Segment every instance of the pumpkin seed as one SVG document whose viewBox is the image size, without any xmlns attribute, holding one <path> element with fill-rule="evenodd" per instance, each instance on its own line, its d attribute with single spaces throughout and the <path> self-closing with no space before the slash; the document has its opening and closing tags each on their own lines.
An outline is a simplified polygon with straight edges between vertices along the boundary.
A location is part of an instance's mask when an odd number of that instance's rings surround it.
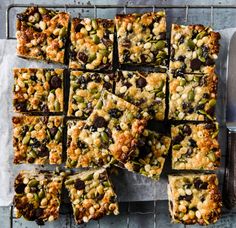
<svg viewBox="0 0 236 228">
<path fill-rule="evenodd" d="M 40 182 L 35 179 L 31 179 L 33 180 L 30 180 L 28 184 L 30 188 L 31 187 L 36 187 L 39 183 Z"/>
<path fill-rule="evenodd" d="M 37 156 L 35 152 L 36 151 L 31 151 L 30 153 L 29 151 L 28 157 L 36 158 Z"/>
<path fill-rule="evenodd" d="M 30 136 L 28 135 L 27 135 L 23 138 L 22 143 L 22 144 L 26 145 L 26 143 L 27 145 L 30 139 Z"/>
<path fill-rule="evenodd" d="M 214 139 L 215 138 L 218 136 L 219 130 L 218 130 L 212 134 L 212 138 Z"/>
<path fill-rule="evenodd" d="M 39 193 L 38 194 L 39 199 L 41 199 L 45 197 L 45 193 L 44 190 L 41 189 Z"/>
<path fill-rule="evenodd" d="M 104 132 L 102 132 L 101 135 L 103 142 L 108 142 L 109 140 L 108 135 Z"/>
<path fill-rule="evenodd" d="M 192 39 L 189 39 L 187 42 L 187 46 L 191 49 L 189 50 L 194 50 L 195 46 L 194 41 L 193 43 Z"/>
<path fill-rule="evenodd" d="M 89 62 L 91 62 L 96 59 L 96 54 L 93 54 L 89 56 L 88 61 Z"/>
<path fill-rule="evenodd" d="M 99 44 L 100 40 L 100 38 L 96 35 L 93 36 L 93 41 L 95 44 Z"/>
<path fill-rule="evenodd" d="M 68 179 L 70 180 L 65 181 L 65 185 L 69 185 L 74 184 L 74 180 L 72 179 Z"/>
<path fill-rule="evenodd" d="M 199 33 L 196 37 L 197 41 L 198 40 L 202 38 L 206 35 L 206 31 L 203 31 Z"/>
<path fill-rule="evenodd" d="M 214 152 L 210 152 L 207 156 L 211 162 L 215 162 L 216 160 L 215 153 Z"/>
<path fill-rule="evenodd" d="M 155 48 L 158 50 L 163 49 L 165 47 L 166 43 L 164 41 L 160 40 L 161 41 L 157 41 L 156 45 L 155 43 Z"/>
<path fill-rule="evenodd" d="M 39 13 L 43 15 L 47 13 L 47 9 L 41 7 L 39 8 L 38 9 Z"/>
<path fill-rule="evenodd" d="M 60 30 L 59 34 L 59 37 L 62 38 L 66 36 L 67 32 L 67 31 L 65 27 L 64 27 Z"/>
<path fill-rule="evenodd" d="M 198 48 L 197 50 L 197 54 L 198 56 L 202 56 L 203 53 L 202 48 Z"/>
<path fill-rule="evenodd" d="M 205 104 L 208 100 L 209 99 L 203 98 L 199 101 L 200 106 L 201 104 Z"/>
<path fill-rule="evenodd" d="M 180 82 L 180 86 L 184 86 L 186 84 L 186 80 L 185 79 L 181 79 Z"/>
<path fill-rule="evenodd" d="M 37 193 L 34 193 L 34 198 L 37 203 L 39 200 L 39 198 Z"/>
<path fill-rule="evenodd" d="M 209 104 L 210 107 L 214 107 L 216 104 L 216 99 L 211 99 L 208 104 Z"/>
<path fill-rule="evenodd" d="M 190 92 L 189 90 L 188 97 L 189 102 L 190 101 L 194 101 L 194 91 L 192 89 Z"/>
<path fill-rule="evenodd" d="M 91 23 L 92 23 L 93 30 L 94 28 L 96 31 L 98 27 L 97 23 L 95 19 L 93 19 Z"/>
<path fill-rule="evenodd" d="M 56 100 L 54 104 L 55 108 L 55 111 L 58 112 L 60 111 L 60 103 L 57 101 Z"/>
<path fill-rule="evenodd" d="M 62 133 L 60 129 L 59 129 L 56 134 L 55 136 L 55 140 L 58 142 L 60 142 L 62 135 Z"/>
<path fill-rule="evenodd" d="M 198 57 L 201 62 L 205 62 L 206 60 L 204 57 L 200 56 Z"/>
<path fill-rule="evenodd" d="M 72 162 L 70 163 L 72 167 L 75 167 L 77 165 L 77 161 L 76 160 L 72 160 L 74 161 L 70 161 Z"/>
<path fill-rule="evenodd" d="M 96 107 L 97 109 L 101 109 L 103 105 L 103 102 L 101 101 L 99 101 Z"/>
<path fill-rule="evenodd" d="M 73 97 L 77 102 L 82 103 L 84 100 L 84 98 L 78 95 L 76 95 Z"/>
<path fill-rule="evenodd" d="M 177 145 L 174 145 L 171 147 L 175 150 L 179 150 L 182 146 L 179 144 L 175 144 Z"/>
</svg>

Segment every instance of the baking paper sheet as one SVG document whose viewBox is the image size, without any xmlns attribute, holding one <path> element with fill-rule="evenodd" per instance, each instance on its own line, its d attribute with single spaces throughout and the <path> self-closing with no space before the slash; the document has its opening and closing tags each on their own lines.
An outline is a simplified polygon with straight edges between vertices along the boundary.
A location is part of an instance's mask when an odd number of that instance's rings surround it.
<svg viewBox="0 0 236 228">
<path fill-rule="evenodd" d="M 14 40 L 0 40 L 0 184 L 1 188 L 0 193 L 0 206 L 7 206 L 12 203 L 14 178 L 20 169 L 32 169 L 39 166 L 27 165 L 13 165 L 12 129 L 11 120 L 13 114 L 12 109 L 12 94 L 13 76 L 12 71 L 13 67 L 45 67 L 49 68 L 54 67 L 58 67 L 58 65 L 30 61 L 17 57 L 15 53 L 16 41 Z M 159 181 L 154 181 L 143 176 L 119 169 L 119 176 L 113 175 L 112 180 L 115 186 L 119 201 L 139 201 L 162 200 L 166 200 L 167 198 L 166 188 L 167 182 L 167 175 L 170 171 L 170 155 L 164 167 L 164 173 Z M 230 38 L 236 29 L 226 29 L 220 31 L 222 36 L 220 55 L 218 63 L 219 83 L 219 89 L 217 105 L 217 116 L 221 126 L 221 129 L 219 137 L 223 154 L 224 152 L 226 143 L 225 124 L 225 95 L 227 56 L 227 50 Z M 223 167 L 219 172 L 220 176 L 223 177 Z"/>
</svg>

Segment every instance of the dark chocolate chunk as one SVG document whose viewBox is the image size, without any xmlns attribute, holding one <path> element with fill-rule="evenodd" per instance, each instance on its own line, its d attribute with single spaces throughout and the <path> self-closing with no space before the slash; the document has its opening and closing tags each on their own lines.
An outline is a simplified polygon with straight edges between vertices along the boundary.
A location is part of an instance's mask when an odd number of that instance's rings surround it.
<svg viewBox="0 0 236 228">
<path fill-rule="evenodd" d="M 29 143 L 29 144 L 32 148 L 36 148 L 40 147 L 41 143 L 35 138 L 32 138 Z"/>
<path fill-rule="evenodd" d="M 196 59 L 191 60 L 190 65 L 191 69 L 194 70 L 199 70 L 202 64 L 202 63 L 198 58 L 194 58 Z"/>
<path fill-rule="evenodd" d="M 53 89 L 61 88 L 62 84 L 62 82 L 61 78 L 60 78 L 57 76 L 53 76 L 50 80 L 50 88 Z"/>
<path fill-rule="evenodd" d="M 77 59 L 83 61 L 81 62 L 86 63 L 88 59 L 88 56 L 83 52 L 78 52 L 77 55 Z"/>
<path fill-rule="evenodd" d="M 105 127 L 107 126 L 107 122 L 103 117 L 99 116 L 97 116 L 94 120 L 93 124 L 96 128 L 100 128 Z"/>
<path fill-rule="evenodd" d="M 49 129 L 51 137 L 54 138 L 58 130 L 59 129 L 55 126 L 53 126 L 53 127 Z"/>
<path fill-rule="evenodd" d="M 174 137 L 172 141 L 173 145 L 178 144 L 183 140 L 183 136 L 182 135 L 178 135 Z"/>
<path fill-rule="evenodd" d="M 183 133 L 187 135 L 191 135 L 192 131 L 189 125 L 184 125 L 183 128 Z"/>
<path fill-rule="evenodd" d="M 86 143 L 83 142 L 79 140 L 78 139 L 77 144 L 78 148 L 82 149 L 87 148 L 87 147 Z"/>
<path fill-rule="evenodd" d="M 117 119 L 123 115 L 123 112 L 120 110 L 116 108 L 112 108 L 114 109 L 110 109 L 108 113 L 109 113 L 111 117 L 116 118 L 117 118 Z"/>
<path fill-rule="evenodd" d="M 204 182 L 198 178 L 197 177 L 194 181 L 194 185 L 196 189 L 200 190 L 201 189 L 207 189 L 208 185 L 208 183 L 206 182 Z"/>
<path fill-rule="evenodd" d="M 147 84 L 146 79 L 141 77 L 140 78 L 136 80 L 136 85 L 138 88 L 142 88 L 146 86 Z"/>
<path fill-rule="evenodd" d="M 79 190 L 83 190 L 85 187 L 85 185 L 84 181 L 83 181 L 79 179 L 77 179 L 74 184 L 75 189 Z"/>
<path fill-rule="evenodd" d="M 79 23 L 80 24 L 76 25 L 75 30 L 75 32 L 80 32 L 81 29 L 85 27 L 83 24 Z"/>
<path fill-rule="evenodd" d="M 35 81 L 37 81 L 37 77 L 35 75 L 31 75 L 33 76 L 30 76 L 30 80 L 37 82 Z"/>
<path fill-rule="evenodd" d="M 23 102 L 17 102 L 15 105 L 16 110 L 19 111 L 24 111 L 22 112 L 26 111 L 27 107 L 27 102 L 25 101 L 21 101 Z"/>
<path fill-rule="evenodd" d="M 195 140 L 191 138 L 190 137 L 189 142 L 190 146 L 194 148 L 197 147 L 197 144 Z"/>
<path fill-rule="evenodd" d="M 26 185 L 22 183 L 15 185 L 15 191 L 17 194 L 21 194 L 24 193 L 24 192 Z"/>
<path fill-rule="evenodd" d="M 42 157 L 49 156 L 49 152 L 48 148 L 44 145 L 43 145 L 39 148 L 38 155 L 40 157 Z"/>
</svg>

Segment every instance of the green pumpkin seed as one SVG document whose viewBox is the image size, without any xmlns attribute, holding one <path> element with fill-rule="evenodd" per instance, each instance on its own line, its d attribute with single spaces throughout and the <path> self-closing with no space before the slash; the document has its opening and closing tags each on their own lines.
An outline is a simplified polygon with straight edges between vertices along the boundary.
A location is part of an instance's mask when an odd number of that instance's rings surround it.
<svg viewBox="0 0 236 228">
<path fill-rule="evenodd" d="M 177 145 L 174 145 L 171 147 L 175 150 L 179 150 L 182 146 L 179 144 L 175 144 Z"/>
<path fill-rule="evenodd" d="M 97 30 L 98 27 L 97 22 L 94 18 L 91 23 L 92 23 L 92 25 L 93 29 Z"/>
<path fill-rule="evenodd" d="M 99 44 L 100 42 L 100 38 L 96 35 L 93 36 L 93 41 L 95 44 Z"/>
<path fill-rule="evenodd" d="M 40 192 L 38 194 L 39 199 L 41 199 L 45 197 L 45 193 L 44 190 L 40 190 Z"/>
<path fill-rule="evenodd" d="M 194 101 L 194 91 L 192 89 L 190 92 L 189 90 L 188 97 L 189 102 L 190 101 Z"/>
<path fill-rule="evenodd" d="M 46 14 L 47 13 L 47 9 L 41 7 L 39 8 L 38 9 L 39 13 L 42 15 Z"/>
<path fill-rule="evenodd" d="M 91 62 L 96 59 L 96 54 L 93 54 L 89 56 L 88 61 L 89 62 Z"/>
<path fill-rule="evenodd" d="M 39 198 L 37 193 L 34 193 L 34 199 L 37 203 L 39 200 Z"/>
<path fill-rule="evenodd" d="M 104 56 L 107 56 L 109 52 L 108 51 L 107 49 L 102 49 L 98 51 L 100 52 L 98 53 L 100 53 Z"/>
<path fill-rule="evenodd" d="M 165 41 L 159 40 L 161 41 L 157 41 L 156 45 L 155 43 L 155 48 L 158 50 L 160 50 L 164 48 L 166 44 Z"/>
<path fill-rule="evenodd" d="M 40 18 L 40 15 L 37 13 L 35 13 L 34 18 L 35 18 L 35 22 L 39 22 Z"/>
<path fill-rule="evenodd" d="M 210 107 L 214 107 L 216 104 L 216 99 L 211 99 L 208 104 L 209 104 Z"/>
<path fill-rule="evenodd" d="M 206 31 L 203 31 L 199 33 L 196 37 L 197 41 L 198 40 L 202 38 L 206 35 Z"/>
<path fill-rule="evenodd" d="M 202 56 L 203 53 L 202 48 L 198 48 L 197 50 L 197 54 L 198 56 Z"/>
<path fill-rule="evenodd" d="M 55 110 L 57 112 L 61 111 L 60 110 L 60 104 L 57 100 L 54 104 Z"/>
<path fill-rule="evenodd" d="M 160 86 L 159 85 L 158 91 L 162 91 L 162 90 L 164 86 L 164 81 L 162 79 Z"/>
<path fill-rule="evenodd" d="M 50 81 L 51 75 L 50 71 L 47 71 L 45 75 L 46 76 L 46 80 L 49 81 Z"/>
<path fill-rule="evenodd" d="M 103 142 L 108 142 L 109 141 L 109 137 L 108 136 L 105 132 L 102 132 L 101 135 Z"/>
<path fill-rule="evenodd" d="M 29 132 L 33 130 L 34 128 L 35 127 L 31 125 L 29 128 Z"/>
<path fill-rule="evenodd" d="M 106 187 L 110 187 L 110 185 L 108 181 L 105 181 L 104 183 L 103 181 L 103 185 Z"/>
<path fill-rule="evenodd" d="M 84 101 L 84 98 L 78 95 L 76 95 L 72 97 L 78 102 L 81 103 Z"/>
<path fill-rule="evenodd" d="M 211 162 L 215 162 L 216 161 L 216 157 L 214 152 L 210 152 L 207 156 Z"/>
<path fill-rule="evenodd" d="M 180 86 L 184 86 L 186 84 L 186 80 L 185 79 L 181 79 L 180 82 Z"/>
<path fill-rule="evenodd" d="M 66 36 L 67 32 L 67 31 L 65 27 L 64 27 L 60 30 L 59 34 L 59 37 L 62 38 Z"/>
<path fill-rule="evenodd" d="M 26 155 L 29 157 L 36 158 L 37 156 L 35 151 L 32 151 L 28 153 L 30 154 Z"/>
<path fill-rule="evenodd" d="M 200 56 L 198 57 L 201 62 L 205 62 L 206 60 L 204 57 Z"/>
<path fill-rule="evenodd" d="M 27 135 L 23 138 L 22 143 L 22 144 L 26 145 L 26 143 L 27 145 L 30 139 L 30 136 L 28 135 Z"/>
<path fill-rule="evenodd" d="M 133 118 L 133 114 L 132 113 L 128 113 L 127 115 L 127 119 L 130 120 L 134 119 Z"/>
<path fill-rule="evenodd" d="M 194 41 L 193 43 L 192 39 L 189 39 L 187 42 L 187 46 L 191 49 L 189 50 L 194 50 L 195 46 Z"/>
<path fill-rule="evenodd" d="M 156 96 L 160 98 L 164 98 L 165 96 L 164 92 L 160 91 L 162 92 L 157 93 Z"/>
<path fill-rule="evenodd" d="M 203 98 L 199 101 L 200 106 L 201 104 L 205 104 L 208 100 L 209 99 Z"/>
<path fill-rule="evenodd" d="M 217 137 L 219 133 L 219 130 L 218 130 L 212 134 L 212 137 L 213 139 Z"/>
<path fill-rule="evenodd" d="M 55 89 L 54 89 L 49 92 L 55 95 Z"/>
<path fill-rule="evenodd" d="M 75 160 L 74 160 L 70 162 L 71 166 L 74 167 L 77 165 L 77 161 Z"/>
<path fill-rule="evenodd" d="M 69 185 L 74 184 L 74 180 L 72 179 L 68 179 L 70 180 L 65 181 L 65 185 Z"/>
<path fill-rule="evenodd" d="M 40 182 L 35 179 L 31 179 L 33 180 L 30 180 L 28 184 L 30 188 L 31 187 L 36 187 L 39 183 Z"/>
<path fill-rule="evenodd" d="M 165 58 L 167 54 L 165 53 L 167 52 L 162 51 L 164 52 L 160 52 L 156 55 L 156 59 L 159 59 L 160 61 Z"/>
<path fill-rule="evenodd" d="M 196 82 L 199 82 L 200 78 L 199 76 L 194 76 L 193 80 Z"/>
<path fill-rule="evenodd" d="M 101 109 L 103 105 L 103 102 L 100 100 L 97 105 L 96 107 L 97 109 Z"/>
<path fill-rule="evenodd" d="M 97 89 L 95 88 L 96 89 L 92 89 L 89 91 L 93 94 L 96 94 L 97 93 Z"/>
<path fill-rule="evenodd" d="M 98 94 L 97 92 L 94 96 L 94 99 L 99 99 L 101 94 L 100 93 L 99 91 Z"/>
<path fill-rule="evenodd" d="M 62 133 L 60 129 L 59 129 L 56 134 L 55 136 L 55 140 L 58 142 L 60 142 L 61 141 Z"/>
</svg>

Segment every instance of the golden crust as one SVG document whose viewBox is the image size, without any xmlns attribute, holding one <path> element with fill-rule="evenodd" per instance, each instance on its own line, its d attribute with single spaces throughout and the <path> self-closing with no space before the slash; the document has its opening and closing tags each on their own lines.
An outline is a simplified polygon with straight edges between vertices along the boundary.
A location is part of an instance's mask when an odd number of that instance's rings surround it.
<svg viewBox="0 0 236 228">
<path fill-rule="evenodd" d="M 27 163 L 42 164 L 62 164 L 62 117 L 56 116 L 52 116 L 48 117 L 44 116 L 41 117 L 37 116 L 20 116 L 18 117 L 13 117 L 12 121 L 13 125 L 13 137 L 14 159 L 14 163 L 17 164 Z"/>
<path fill-rule="evenodd" d="M 33 7 L 28 7 L 25 12 L 17 15 L 17 19 L 16 26 L 17 30 L 16 34 L 17 40 L 17 54 L 22 57 L 32 59 L 44 60 L 54 62 L 60 63 L 64 63 L 65 45 L 67 37 L 67 33 L 70 16 L 68 13 L 63 12 L 59 12 L 43 8 Z"/>
<path fill-rule="evenodd" d="M 45 172 L 40 172 L 30 170 L 32 171 L 20 171 L 16 178 L 14 186 L 15 190 L 14 200 L 13 200 L 16 211 L 16 217 L 19 218 L 22 216 L 26 219 L 31 221 L 35 220 L 40 225 L 47 221 L 52 221 L 58 219 L 59 215 L 60 202 L 62 183 L 62 177 L 56 175 L 49 171 Z"/>
<path fill-rule="evenodd" d="M 208 225 L 216 222 L 220 218 L 221 214 L 222 203 L 221 196 L 220 192 L 218 188 L 218 180 L 216 174 L 185 174 L 179 176 L 169 175 L 168 193 L 169 203 L 169 208 L 172 218 L 172 222 L 176 223 L 193 224 Z"/>
<path fill-rule="evenodd" d="M 210 74 L 206 74 L 202 75 L 198 74 L 185 74 L 182 76 L 178 76 L 174 74 L 169 74 L 170 81 L 169 84 L 169 119 L 180 120 L 192 120 L 196 121 L 213 120 L 215 119 L 215 108 L 217 96 L 217 89 L 218 79 L 217 75 L 213 72 L 209 70 Z"/>
<path fill-rule="evenodd" d="M 203 124 L 184 124 L 171 127 L 172 147 L 172 168 L 180 170 L 186 169 L 199 170 L 215 170 L 220 166 L 220 162 L 221 152 L 219 143 L 217 139 L 218 133 L 219 131 L 217 123 L 205 123 Z"/>
<path fill-rule="evenodd" d="M 137 107 L 110 93 L 105 90 L 103 94 L 89 118 L 87 119 L 85 127 L 82 130 L 79 137 L 85 142 L 93 147 L 94 150 L 99 150 L 103 153 L 109 153 L 114 156 L 114 158 L 122 162 L 128 160 L 136 148 L 138 139 L 146 126 L 149 116 L 145 111 L 142 115 Z"/>
<path fill-rule="evenodd" d="M 15 112 L 26 112 L 30 111 L 45 112 L 62 112 L 64 104 L 63 91 L 63 77 L 64 69 L 52 69 L 30 68 L 14 68 L 13 72 L 14 76 L 13 97 L 13 104 Z"/>
<path fill-rule="evenodd" d="M 116 215 L 120 213 L 119 212 L 117 201 L 117 197 L 114 191 L 111 183 L 109 180 L 107 173 L 105 169 L 96 169 L 94 170 L 86 171 L 67 177 L 67 180 L 65 182 L 65 186 L 69 192 L 70 198 L 72 204 L 74 215 L 75 222 L 78 224 L 86 223 L 93 219 L 97 220 L 101 218 L 106 215 L 112 214 Z"/>
<path fill-rule="evenodd" d="M 74 18 L 72 21 L 70 40 L 71 40 L 70 54 L 70 58 L 69 67 L 73 69 L 77 69 L 100 70 L 108 70 L 112 69 L 113 57 L 113 51 L 114 29 L 114 21 L 109 19 L 92 19 L 87 18 L 83 19 Z"/>
</svg>

